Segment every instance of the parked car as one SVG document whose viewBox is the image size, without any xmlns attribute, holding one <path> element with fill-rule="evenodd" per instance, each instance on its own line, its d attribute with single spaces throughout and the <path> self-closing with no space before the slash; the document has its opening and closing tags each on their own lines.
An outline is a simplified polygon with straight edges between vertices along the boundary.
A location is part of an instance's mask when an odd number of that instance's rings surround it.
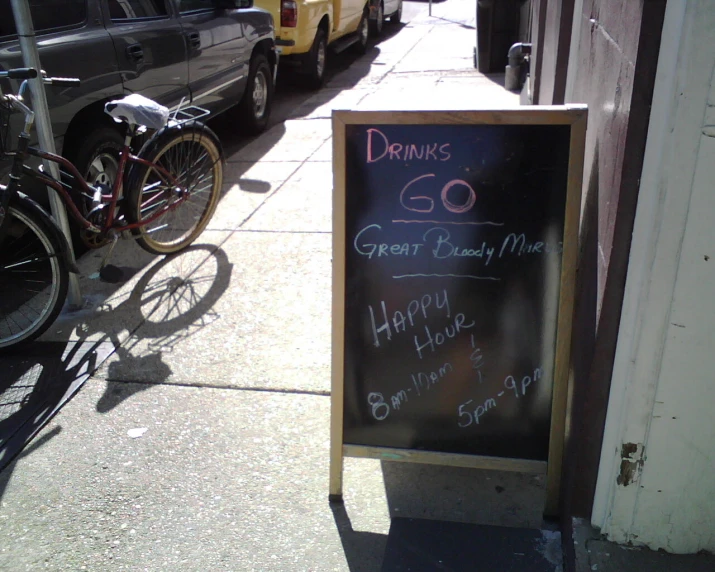
<svg viewBox="0 0 715 572">
<path fill-rule="evenodd" d="M 383 0 L 255 0 L 255 4 L 271 13 L 275 24 L 276 45 L 279 52 L 281 65 L 290 67 L 299 73 L 307 86 L 314 89 L 321 87 L 323 83 L 329 47 L 333 52 L 340 52 L 352 46 L 362 53 L 366 51 L 369 35 L 370 1 L 379 3 Z"/>
<path fill-rule="evenodd" d="M 402 15 L 403 0 L 372 0 L 370 8 L 370 25 L 371 33 L 375 36 L 379 36 L 382 32 L 385 20 L 389 18 L 390 22 L 396 25 L 400 23 Z"/>
<path fill-rule="evenodd" d="M 139 93 L 175 110 L 182 102 L 201 106 L 216 114 L 225 112 L 238 128 L 251 134 L 265 130 L 270 115 L 277 59 L 272 17 L 266 11 L 253 7 L 250 0 L 30 0 L 33 23 L 37 35 L 41 64 L 50 76 L 77 77 L 82 81 L 79 87 L 65 88 L 48 86 L 46 90 L 57 150 L 74 163 L 90 183 L 112 181 L 118 166 L 117 155 L 123 140 L 118 125 L 102 110 L 107 101 L 132 93 Z M 23 66 L 10 1 L 0 1 L 0 70 Z M 17 91 L 18 82 L 3 80 L 2 91 Z"/>
</svg>

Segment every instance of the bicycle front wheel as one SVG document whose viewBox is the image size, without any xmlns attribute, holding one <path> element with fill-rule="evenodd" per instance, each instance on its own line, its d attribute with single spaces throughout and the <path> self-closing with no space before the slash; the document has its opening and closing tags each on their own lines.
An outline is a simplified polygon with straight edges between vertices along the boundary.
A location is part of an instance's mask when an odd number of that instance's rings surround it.
<svg viewBox="0 0 715 572">
<path fill-rule="evenodd" d="M 69 279 L 69 272 L 55 240 L 51 222 L 20 203 L 10 205 L 0 235 L 0 352 L 28 343 L 42 334 L 54 321 L 61 310 L 67 295 Z"/>
<path fill-rule="evenodd" d="M 139 156 L 163 169 L 177 180 L 174 185 L 158 168 L 139 164 L 133 167 L 127 187 L 128 217 L 133 223 L 141 223 L 155 216 L 159 210 L 166 212 L 135 230 L 137 241 L 146 251 L 155 254 L 170 254 L 178 252 L 190 245 L 202 232 L 215 212 L 222 186 L 223 164 L 218 139 L 208 127 L 197 123 L 167 129 L 159 133 L 145 145 Z"/>
</svg>

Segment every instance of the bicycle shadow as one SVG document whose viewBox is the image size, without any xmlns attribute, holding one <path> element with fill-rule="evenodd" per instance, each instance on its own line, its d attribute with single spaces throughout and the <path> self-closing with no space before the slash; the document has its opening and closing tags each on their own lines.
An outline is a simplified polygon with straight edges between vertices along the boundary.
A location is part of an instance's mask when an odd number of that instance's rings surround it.
<svg viewBox="0 0 715 572">
<path fill-rule="evenodd" d="M 163 354 L 172 352 L 178 344 L 220 319 L 221 315 L 212 308 L 229 287 L 233 266 L 224 250 L 212 245 L 192 245 L 182 253 L 165 259 L 149 268 L 140 278 L 127 299 L 109 311 L 110 317 L 120 313 L 125 323 L 138 324 L 123 341 L 113 332 L 110 337 L 116 348 L 102 377 L 108 382 L 104 394 L 97 403 L 97 411 L 104 414 L 132 395 L 167 381 L 174 372 L 162 358 Z M 95 332 L 91 326 L 83 333 L 90 338 Z M 112 382 L 130 382 L 120 389 Z M 102 331 L 101 322 L 96 322 L 98 330 Z"/>
<path fill-rule="evenodd" d="M 110 348 L 102 344 L 48 342 L 3 359 L 4 374 L 0 383 L 0 470 L 10 463 L 70 398 L 78 391 L 100 362 L 110 354 Z"/>
<path fill-rule="evenodd" d="M 62 432 L 62 426 L 57 426 L 36 440 L 32 444 L 15 456 L 13 461 L 17 462 L 18 460 L 31 454 L 42 447 Z M 5 491 L 10 481 L 10 478 L 13 472 L 12 467 L 7 470 L 0 470 L 0 499 L 2 499 Z M 4 467 L 4 461 L 0 461 L 3 465 Z"/>
<path fill-rule="evenodd" d="M 129 384 L 117 391 L 117 384 L 109 383 L 96 406 L 97 412 L 106 413 L 133 395 L 166 381 L 173 372 L 163 359 L 163 354 L 171 350 L 179 341 L 192 335 L 220 317 L 211 309 L 228 288 L 232 267 L 225 252 L 213 245 L 193 245 L 179 254 L 159 259 L 150 264 L 131 288 L 130 293 L 117 306 L 103 306 L 66 315 L 63 320 L 72 322 L 73 335 L 70 341 L 41 341 L 3 359 L 4 374 L 0 382 L 0 472 L 9 465 L 52 418 L 111 357 L 106 376 L 107 380 L 122 381 L 127 371 L 151 371 L 151 383 Z M 139 274 L 135 269 L 125 267 L 129 276 Z"/>
</svg>

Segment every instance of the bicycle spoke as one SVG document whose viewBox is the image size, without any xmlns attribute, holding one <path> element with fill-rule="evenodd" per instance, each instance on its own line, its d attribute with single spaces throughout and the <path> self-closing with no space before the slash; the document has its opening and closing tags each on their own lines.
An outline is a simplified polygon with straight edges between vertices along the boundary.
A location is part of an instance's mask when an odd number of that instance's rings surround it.
<svg viewBox="0 0 715 572">
<path fill-rule="evenodd" d="M 194 128 L 179 134 L 153 158 L 156 168 L 148 169 L 143 176 L 143 191 L 138 210 L 139 217 L 144 220 L 160 210 L 162 214 L 142 228 L 143 243 L 152 251 L 165 253 L 174 252 L 191 243 L 203 228 L 215 209 L 221 180 L 221 157 L 217 147 L 201 128 Z M 161 175 L 159 169 L 171 174 L 172 181 Z"/>
<path fill-rule="evenodd" d="M 64 299 L 60 282 L 61 278 L 59 260 L 50 239 L 37 221 L 35 215 L 29 216 L 11 206 L 10 213 L 4 235 L 0 242 L 0 349 L 8 348 L 16 344 L 33 338 L 45 329 L 61 306 Z"/>
</svg>

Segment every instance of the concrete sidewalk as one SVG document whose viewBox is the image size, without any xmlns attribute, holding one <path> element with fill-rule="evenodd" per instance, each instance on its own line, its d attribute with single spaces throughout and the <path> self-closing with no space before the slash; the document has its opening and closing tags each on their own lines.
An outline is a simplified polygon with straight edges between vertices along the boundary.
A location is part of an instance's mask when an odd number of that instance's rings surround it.
<svg viewBox="0 0 715 572">
<path fill-rule="evenodd" d="M 209 227 L 192 248 L 171 259 L 149 256 L 132 243 L 120 243 L 112 261 L 131 277 L 121 285 L 102 283 L 95 276 L 101 253 L 91 253 L 80 260 L 85 309 L 63 315 L 37 345 L 33 355 L 55 356 L 50 370 L 73 381 L 88 378 L 79 392 L 0 475 L 0 570 L 185 571 L 380 571 L 392 518 L 399 517 L 539 529 L 544 500 L 544 480 L 527 475 L 346 459 L 344 507 L 328 505 L 330 383 L 332 163 L 330 115 L 333 109 L 437 109 L 516 106 L 519 97 L 473 69 L 474 1 L 450 0 L 433 5 L 433 18 L 427 15 L 427 3 L 406 3 L 412 19 L 291 112 L 289 119 L 238 150 L 229 150 L 225 194 Z M 27 364 L 28 374 L 41 376 L 36 363 Z"/>
<path fill-rule="evenodd" d="M 380 570 L 392 515 L 539 528 L 543 503 L 543 481 L 531 476 L 352 460 L 345 462 L 345 506 L 331 508 L 328 502 L 332 179 L 330 115 L 333 109 L 367 106 L 400 109 L 413 104 L 419 91 L 427 108 L 455 102 L 461 93 L 480 94 L 484 104 L 513 105 L 517 98 L 471 68 L 475 36 L 471 3 L 454 0 L 434 5 L 433 12 L 458 23 L 426 16 L 427 3 L 411 5 L 413 20 L 389 36 L 292 112 L 289 119 L 227 157 L 225 196 L 207 230 L 190 250 L 169 260 L 149 256 L 132 243 L 121 243 L 112 262 L 134 275 L 120 286 L 95 279 L 100 252 L 82 258 L 84 310 L 63 315 L 36 347 L 62 349 L 58 353 L 59 371 L 74 346 L 72 373 L 93 373 L 81 390 L 0 475 L 0 570 L 258 570 Z"/>
</svg>

